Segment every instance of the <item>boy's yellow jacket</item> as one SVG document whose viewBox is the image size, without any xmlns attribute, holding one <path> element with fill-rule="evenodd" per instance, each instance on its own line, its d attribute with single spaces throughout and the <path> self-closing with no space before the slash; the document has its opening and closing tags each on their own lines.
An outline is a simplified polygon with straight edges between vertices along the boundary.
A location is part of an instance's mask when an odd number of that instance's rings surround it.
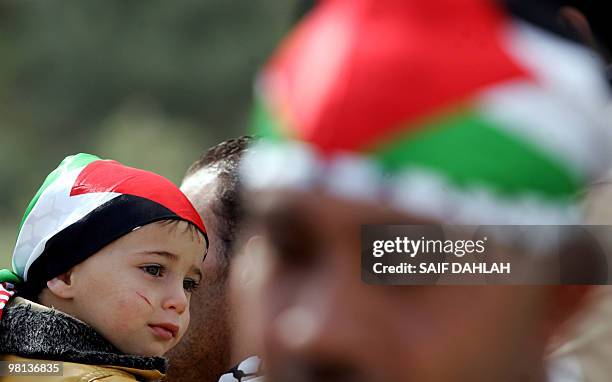
<svg viewBox="0 0 612 382">
<path fill-rule="evenodd" d="M 108 366 L 101 366 L 67 362 L 62 362 L 63 368 L 61 376 L 44 376 L 28 377 L 33 380 L 43 382 L 86 382 L 94 381 L 115 382 L 144 381 L 151 382 L 164 380 L 164 374 L 156 370 L 144 370 L 132 368 Z M 27 364 L 33 362 L 40 362 L 41 360 L 26 358 L 10 355 L 1 355 L 0 361 L 15 363 Z M 10 376 L 0 377 L 0 381 L 5 382 L 23 382 L 27 380 L 24 376 Z M 52 363 L 57 361 L 48 361 Z"/>
</svg>

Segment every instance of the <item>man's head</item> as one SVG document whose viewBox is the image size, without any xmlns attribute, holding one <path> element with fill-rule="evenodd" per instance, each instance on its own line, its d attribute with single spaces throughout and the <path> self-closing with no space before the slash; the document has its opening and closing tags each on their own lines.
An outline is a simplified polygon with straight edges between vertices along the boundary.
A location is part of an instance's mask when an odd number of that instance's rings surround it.
<svg viewBox="0 0 612 382">
<path fill-rule="evenodd" d="M 211 148 L 188 169 L 182 182 L 181 189 L 192 202 L 200 214 L 207 217 L 207 228 L 211 243 L 207 258 L 203 265 L 204 277 L 201 288 L 194 294 L 191 307 L 192 318 L 190 329 L 181 343 L 169 354 L 171 361 L 170 377 L 186 381 L 192 380 L 203 381 L 216 381 L 222 373 L 232 367 L 231 332 L 234 327 L 234 317 L 226 298 L 229 267 L 232 257 L 233 246 L 243 214 L 237 191 L 238 185 L 238 163 L 253 138 L 245 136 L 239 138 L 227 140 Z"/>
<path fill-rule="evenodd" d="M 596 109 L 605 105 L 605 85 L 586 49 L 508 18 L 494 1 L 456 0 L 415 1 L 387 0 L 330 1 L 321 3 L 282 45 L 258 80 L 256 127 L 264 137 L 247 155 L 243 174 L 254 219 L 253 233 L 262 235 L 252 252 L 258 254 L 250 298 L 254 303 L 246 314 L 253 323 L 253 333 L 263 336 L 265 367 L 272 381 L 445 381 L 454 380 L 489 381 L 544 380 L 544 356 L 549 339 L 578 306 L 584 290 L 529 287 L 398 287 L 365 285 L 361 280 L 360 253 L 360 225 L 429 222 L 448 224 L 558 224 L 579 222 L 574 196 L 588 178 L 606 166 L 606 147 Z"/>
<path fill-rule="evenodd" d="M 262 356 L 269 380 L 276 381 L 441 381 L 495 381 L 539 380 L 544 372 L 542 362 L 550 339 L 579 305 L 584 289 L 544 287 L 478 286 L 377 286 L 364 284 L 361 279 L 360 242 L 361 223 L 386 224 L 393 222 L 420 224 L 424 220 L 388 209 L 322 194 L 281 191 L 258 195 L 252 231 L 261 236 L 256 253 L 258 258 L 239 257 L 234 265 L 239 269 L 244 261 L 255 275 L 248 289 L 242 289 L 245 310 L 241 311 L 248 319 L 253 340 L 264 345 Z"/>
</svg>

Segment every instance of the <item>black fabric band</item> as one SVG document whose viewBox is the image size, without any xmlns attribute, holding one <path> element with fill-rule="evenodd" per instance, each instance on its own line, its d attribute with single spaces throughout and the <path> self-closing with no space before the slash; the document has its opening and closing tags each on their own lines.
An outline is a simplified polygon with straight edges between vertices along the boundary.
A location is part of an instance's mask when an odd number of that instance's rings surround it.
<svg viewBox="0 0 612 382">
<path fill-rule="evenodd" d="M 84 217 L 55 235 L 54 237 L 48 240 L 42 254 L 31 266 L 28 272 L 26 281 L 18 294 L 28 297 L 36 296 L 46 285 L 47 281 L 66 272 L 112 242 L 129 233 L 136 228 L 158 221 L 167 220 L 184 220 L 176 214 L 162 205 L 145 198 L 129 195 L 120 195 L 98 207 Z"/>
<path fill-rule="evenodd" d="M 580 39 L 569 30 L 561 25 L 558 15 L 560 9 L 564 2 L 560 0 L 541 0 L 537 1 L 529 0 L 502 0 L 501 2 L 512 15 L 559 36 L 580 44 Z"/>
</svg>

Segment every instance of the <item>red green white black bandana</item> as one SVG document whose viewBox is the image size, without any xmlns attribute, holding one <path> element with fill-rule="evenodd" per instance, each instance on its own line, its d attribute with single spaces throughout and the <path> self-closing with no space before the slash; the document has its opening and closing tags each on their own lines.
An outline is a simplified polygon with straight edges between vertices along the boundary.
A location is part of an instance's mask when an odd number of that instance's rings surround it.
<svg viewBox="0 0 612 382">
<path fill-rule="evenodd" d="M 1 282 L 0 285 L 0 320 L 2 317 L 3 309 L 8 302 L 10 298 L 14 295 L 14 285 L 10 283 L 5 282 Z"/>
<path fill-rule="evenodd" d="M 252 189 L 287 188 L 322 189 L 338 196 L 376 202 L 446 223 L 471 224 L 570 224 L 580 222 L 580 210 L 575 194 L 608 167 L 610 149 L 606 122 L 609 97 L 602 66 L 593 53 L 580 45 L 509 17 L 495 0 L 441 0 L 419 1 L 391 0 L 331 0 L 320 3 L 283 43 L 258 78 L 256 93 L 255 133 L 264 138 L 247 155 L 242 168 L 245 185 Z"/>
<path fill-rule="evenodd" d="M 14 274 L 24 280 L 24 286 L 35 290 L 44 286 L 47 281 L 67 271 L 115 240 L 137 228 L 157 221 L 168 220 L 182 220 L 193 224 L 207 239 L 205 227 L 200 216 L 186 197 L 173 183 L 161 176 L 150 172 L 126 166 L 111 160 L 104 160 L 92 155 L 82 153 L 65 158 L 58 167 L 50 173 L 30 203 L 22 219 L 13 255 L 12 264 Z"/>
</svg>

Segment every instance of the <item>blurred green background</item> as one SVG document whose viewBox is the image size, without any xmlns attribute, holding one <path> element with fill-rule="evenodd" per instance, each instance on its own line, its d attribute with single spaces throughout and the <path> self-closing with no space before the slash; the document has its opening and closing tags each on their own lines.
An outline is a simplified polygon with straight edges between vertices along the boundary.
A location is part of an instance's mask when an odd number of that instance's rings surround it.
<svg viewBox="0 0 612 382">
<path fill-rule="evenodd" d="M 222 140 L 244 134 L 248 125 L 253 76 L 298 15 L 300 0 L 89 0 L 38 1 L 30 0 L 0 0 L 0 267 L 8 267 L 22 213 L 44 178 L 65 156 L 79 152 L 87 152 L 157 172 L 178 183 L 188 166 L 208 147 Z"/>
</svg>

